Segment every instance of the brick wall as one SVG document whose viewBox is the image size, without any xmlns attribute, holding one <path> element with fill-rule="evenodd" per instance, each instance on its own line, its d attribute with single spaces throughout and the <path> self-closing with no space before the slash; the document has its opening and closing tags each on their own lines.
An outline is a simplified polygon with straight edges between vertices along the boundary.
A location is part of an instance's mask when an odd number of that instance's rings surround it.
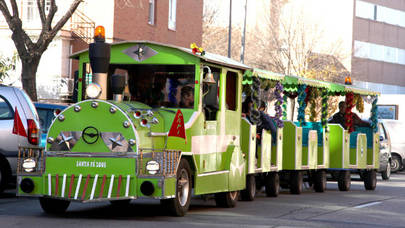
<svg viewBox="0 0 405 228">
<path fill-rule="evenodd" d="M 114 41 L 131 40 L 149 40 L 164 43 L 173 44 L 178 46 L 189 47 L 191 42 L 195 42 L 200 46 L 202 42 L 202 26 L 203 0 L 177 0 L 176 19 L 176 29 L 175 31 L 168 29 L 169 0 L 155 0 L 155 24 L 153 25 L 148 24 L 149 6 L 149 0 L 141 0 L 133 1 L 133 4 L 125 7 L 116 0 L 114 12 Z"/>
</svg>

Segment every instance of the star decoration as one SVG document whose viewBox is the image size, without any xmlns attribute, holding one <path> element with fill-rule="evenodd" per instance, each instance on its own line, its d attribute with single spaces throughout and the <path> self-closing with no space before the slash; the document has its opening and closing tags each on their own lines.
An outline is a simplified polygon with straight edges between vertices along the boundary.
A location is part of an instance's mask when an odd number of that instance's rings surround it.
<svg viewBox="0 0 405 228">
<path fill-rule="evenodd" d="M 245 164 L 243 162 L 241 165 L 240 160 L 240 153 L 238 150 L 236 153 L 236 161 L 234 165 L 233 161 L 230 166 L 233 176 L 235 176 L 236 169 L 237 171 L 238 169 L 240 176 L 242 176 L 243 170 Z"/>
<path fill-rule="evenodd" d="M 109 139 L 112 143 L 112 149 L 113 149 L 118 146 L 123 146 L 122 143 L 118 142 L 120 141 L 119 137 L 120 139 L 120 135 L 117 135 L 116 138 L 109 138 Z"/>
<path fill-rule="evenodd" d="M 65 143 L 68 149 L 70 150 L 71 148 L 70 149 L 70 145 L 69 141 L 74 138 L 71 136 L 66 137 L 65 134 L 62 133 L 61 135 L 62 139 L 60 140 L 58 144 L 61 145 L 63 143 Z"/>
<path fill-rule="evenodd" d="M 157 52 L 151 48 L 143 44 L 137 44 L 135 45 L 130 47 L 122 51 L 123 53 L 127 55 L 133 59 L 138 62 L 141 62 L 159 53 Z"/>
</svg>

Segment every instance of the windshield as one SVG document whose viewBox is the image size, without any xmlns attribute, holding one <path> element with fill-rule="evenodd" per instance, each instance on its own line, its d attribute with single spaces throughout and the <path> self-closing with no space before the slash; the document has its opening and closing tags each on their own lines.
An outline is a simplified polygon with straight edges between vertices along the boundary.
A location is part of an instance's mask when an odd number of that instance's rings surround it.
<svg viewBox="0 0 405 228">
<path fill-rule="evenodd" d="M 117 66 L 114 72 L 122 72 L 124 67 L 126 68 L 124 72 L 128 77 L 129 100 L 141 102 L 146 104 L 154 108 L 158 107 L 177 108 L 194 108 L 195 69 L 194 65 L 128 65 L 126 66 Z"/>
</svg>

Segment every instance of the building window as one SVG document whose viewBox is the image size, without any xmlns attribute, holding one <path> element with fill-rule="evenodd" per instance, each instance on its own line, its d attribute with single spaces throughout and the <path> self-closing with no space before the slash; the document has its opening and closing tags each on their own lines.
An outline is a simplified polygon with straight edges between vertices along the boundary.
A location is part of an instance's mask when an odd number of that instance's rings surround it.
<svg viewBox="0 0 405 228">
<path fill-rule="evenodd" d="M 375 5 L 373 4 L 361 1 L 357 1 L 356 4 L 356 16 L 359 17 L 367 19 L 374 20 L 375 12 Z"/>
<path fill-rule="evenodd" d="M 354 56 L 361 58 L 369 58 L 370 48 L 371 47 L 367 44 L 369 43 L 359 41 L 355 41 L 354 46 Z"/>
<path fill-rule="evenodd" d="M 356 16 L 358 17 L 376 21 L 393 25 L 405 27 L 405 12 L 403 11 L 398 10 L 378 5 L 373 4 L 366 2 L 358 0 L 356 2 Z"/>
<path fill-rule="evenodd" d="M 177 0 L 169 0 L 169 10 L 168 27 L 169 29 L 174 30 L 176 29 L 176 10 Z"/>
<path fill-rule="evenodd" d="M 150 25 L 154 25 L 155 23 L 155 0 L 149 0 L 149 13 L 148 22 Z"/>
<path fill-rule="evenodd" d="M 369 59 L 373 60 L 380 61 L 397 64 L 405 65 L 405 49 L 402 49 L 371 43 L 359 41 L 356 40 L 354 44 L 354 56 L 356 57 Z"/>
<path fill-rule="evenodd" d="M 29 0 L 27 1 L 26 10 L 26 20 L 29 21 L 33 21 L 34 19 L 35 9 L 33 8 L 36 8 L 36 5 L 35 5 L 33 0 Z"/>
</svg>

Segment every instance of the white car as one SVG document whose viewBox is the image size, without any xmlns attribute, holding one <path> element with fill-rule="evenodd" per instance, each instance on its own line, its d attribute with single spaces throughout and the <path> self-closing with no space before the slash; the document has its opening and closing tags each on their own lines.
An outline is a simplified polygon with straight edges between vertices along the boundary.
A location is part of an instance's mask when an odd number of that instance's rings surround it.
<svg viewBox="0 0 405 228">
<path fill-rule="evenodd" d="M 37 147 L 40 141 L 40 128 L 38 114 L 31 100 L 23 90 L 13 87 L 0 85 L 0 192 L 2 192 L 9 183 L 16 180 L 13 177 L 16 173 L 18 150 L 18 146 L 31 147 Z"/>
<path fill-rule="evenodd" d="M 403 134 L 405 127 L 405 122 L 404 122 L 397 120 L 382 120 L 383 125 L 385 129 L 389 134 L 390 138 L 391 150 L 392 159 L 391 160 L 391 170 L 392 172 L 396 172 L 402 170 L 405 164 L 405 139 L 403 135 Z"/>
</svg>

